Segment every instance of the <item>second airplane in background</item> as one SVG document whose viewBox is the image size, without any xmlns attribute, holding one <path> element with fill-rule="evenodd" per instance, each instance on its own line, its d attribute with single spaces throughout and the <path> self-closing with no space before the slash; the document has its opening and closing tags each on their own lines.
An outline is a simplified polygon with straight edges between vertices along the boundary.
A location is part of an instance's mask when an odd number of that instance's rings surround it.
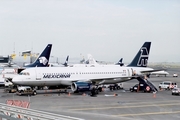
<svg viewBox="0 0 180 120">
<path fill-rule="evenodd" d="M 23 70 L 27 68 L 34 67 L 48 67 L 49 59 L 51 51 L 52 45 L 53 44 L 48 44 L 42 52 L 33 63 L 23 66 L 23 68 L 16 68 L 10 69 L 4 68 L 3 70 L 1 75 L 0 73 L 0 84 L 4 86 L 4 85 L 7 86 L 12 85 L 12 83 L 10 82 L 15 75 L 16 77 L 18 72 L 19 73 Z"/>
</svg>

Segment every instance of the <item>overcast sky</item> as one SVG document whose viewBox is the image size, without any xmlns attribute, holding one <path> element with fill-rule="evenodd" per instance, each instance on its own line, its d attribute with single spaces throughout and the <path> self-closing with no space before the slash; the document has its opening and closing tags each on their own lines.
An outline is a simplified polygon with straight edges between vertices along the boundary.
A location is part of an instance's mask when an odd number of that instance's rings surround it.
<svg viewBox="0 0 180 120">
<path fill-rule="evenodd" d="M 49 42 L 53 44 L 51 55 L 59 57 L 64 61 L 66 56 L 70 55 L 69 62 L 74 57 L 80 58 L 80 55 L 86 56 L 89 52 L 93 55 L 95 59 L 100 60 L 115 62 L 119 60 L 122 56 L 124 58 L 124 62 L 130 62 L 145 41 L 152 41 L 149 62 L 180 62 L 180 0 L 0 0 L 0 54 L 5 55 L 10 54 L 15 50 L 17 54 L 22 51 L 33 49 L 33 52 L 41 52 Z"/>
</svg>

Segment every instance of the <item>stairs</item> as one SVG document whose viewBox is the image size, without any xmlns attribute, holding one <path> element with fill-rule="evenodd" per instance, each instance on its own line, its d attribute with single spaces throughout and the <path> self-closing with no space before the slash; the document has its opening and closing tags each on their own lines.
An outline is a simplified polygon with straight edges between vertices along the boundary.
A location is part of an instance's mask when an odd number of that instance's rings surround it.
<svg viewBox="0 0 180 120">
<path fill-rule="evenodd" d="M 152 92 L 157 92 L 158 90 L 153 84 L 153 82 L 152 84 L 149 80 L 145 79 L 141 78 L 143 77 L 138 77 L 137 80 L 138 80 L 140 84 L 144 84 L 144 86 L 148 86 L 154 91 Z"/>
</svg>

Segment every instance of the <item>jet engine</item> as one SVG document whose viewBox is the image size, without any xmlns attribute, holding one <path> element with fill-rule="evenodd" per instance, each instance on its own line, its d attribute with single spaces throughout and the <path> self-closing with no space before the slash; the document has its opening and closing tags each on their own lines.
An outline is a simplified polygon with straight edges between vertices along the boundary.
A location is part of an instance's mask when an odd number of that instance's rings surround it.
<svg viewBox="0 0 180 120">
<path fill-rule="evenodd" d="M 90 91 L 92 88 L 92 84 L 91 83 L 83 82 L 73 82 L 71 86 L 71 90 L 74 92 L 79 92 Z"/>
</svg>

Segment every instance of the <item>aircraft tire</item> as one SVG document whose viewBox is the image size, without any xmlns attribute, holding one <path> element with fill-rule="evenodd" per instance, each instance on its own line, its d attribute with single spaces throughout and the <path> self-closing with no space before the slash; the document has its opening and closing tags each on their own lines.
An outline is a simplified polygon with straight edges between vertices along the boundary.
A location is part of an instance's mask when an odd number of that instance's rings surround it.
<svg viewBox="0 0 180 120">
<path fill-rule="evenodd" d="M 23 92 L 23 90 L 22 90 L 20 91 L 19 92 L 20 97 L 21 96 Z"/>
<path fill-rule="evenodd" d="M 159 90 L 161 90 L 161 87 L 159 87 Z"/>
<path fill-rule="evenodd" d="M 102 92 L 102 87 L 99 87 L 98 90 L 100 92 Z"/>
<path fill-rule="evenodd" d="M 34 90 L 33 95 L 37 95 L 37 92 L 35 91 Z"/>
<path fill-rule="evenodd" d="M 112 88 L 112 86 L 109 87 L 110 91 L 114 90 Z"/>
<path fill-rule="evenodd" d="M 131 92 L 134 92 L 132 91 L 134 90 L 130 89 Z"/>
<path fill-rule="evenodd" d="M 99 93 L 98 89 L 95 89 L 95 94 L 99 94 Z"/>
</svg>

